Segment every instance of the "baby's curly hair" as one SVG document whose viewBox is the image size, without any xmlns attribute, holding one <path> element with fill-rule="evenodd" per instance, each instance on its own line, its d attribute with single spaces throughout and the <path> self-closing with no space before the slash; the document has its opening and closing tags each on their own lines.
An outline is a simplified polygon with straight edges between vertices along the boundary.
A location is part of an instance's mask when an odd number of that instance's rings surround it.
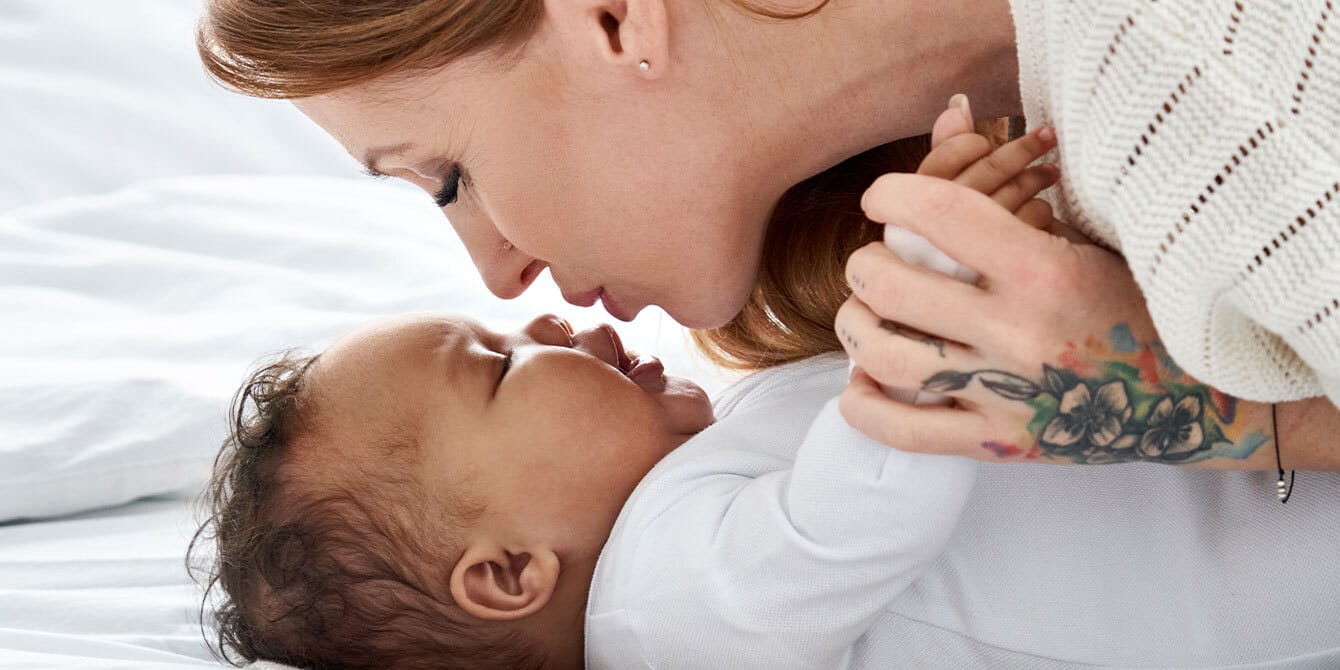
<svg viewBox="0 0 1340 670">
<path fill-rule="evenodd" d="M 215 461 L 212 477 L 200 501 L 206 517 L 188 546 L 187 567 L 205 590 L 201 611 L 202 629 L 215 657 L 234 665 L 264 659 L 310 669 L 542 668 L 544 658 L 516 632 L 470 617 L 456 606 L 440 568 L 459 551 L 420 538 L 450 535 L 422 509 L 408 465 L 414 450 L 396 438 L 373 446 L 384 468 L 361 467 L 344 484 L 319 491 L 302 481 L 302 468 L 291 465 L 296 442 L 319 447 L 321 432 L 314 429 L 318 395 L 308 388 L 310 373 L 320 356 L 288 352 L 255 370 L 235 395 L 229 413 L 231 431 Z M 481 511 L 461 508 L 454 521 L 463 525 Z"/>
</svg>

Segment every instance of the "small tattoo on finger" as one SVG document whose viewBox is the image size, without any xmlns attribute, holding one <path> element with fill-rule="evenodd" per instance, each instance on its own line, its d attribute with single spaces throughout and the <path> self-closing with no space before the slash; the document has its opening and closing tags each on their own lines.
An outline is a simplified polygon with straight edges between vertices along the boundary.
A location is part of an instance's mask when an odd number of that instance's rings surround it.
<svg viewBox="0 0 1340 670">
<path fill-rule="evenodd" d="M 857 340 L 847 331 L 844 329 L 839 332 L 839 336 L 842 341 L 852 349 L 858 349 Z"/>
<path fill-rule="evenodd" d="M 934 347 L 937 351 L 940 358 L 946 358 L 945 340 L 916 331 L 910 329 L 906 329 L 891 321 L 882 319 L 879 325 L 881 329 L 892 334 L 919 342 Z"/>
</svg>

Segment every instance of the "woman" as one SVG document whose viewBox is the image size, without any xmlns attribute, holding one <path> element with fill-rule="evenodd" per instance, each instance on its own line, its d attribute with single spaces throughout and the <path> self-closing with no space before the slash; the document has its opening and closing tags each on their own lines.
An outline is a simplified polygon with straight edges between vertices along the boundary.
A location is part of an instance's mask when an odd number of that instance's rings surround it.
<svg viewBox="0 0 1340 670">
<path fill-rule="evenodd" d="M 627 318 L 656 303 L 687 327 L 725 328 L 705 337 L 748 368 L 812 352 L 773 347 L 771 341 L 830 327 L 824 295 L 840 277 L 826 260 L 778 296 L 757 294 L 777 273 L 759 265 L 770 229 L 774 238 L 766 263 L 786 265 L 816 242 L 781 240 L 767 217 L 795 184 L 867 149 L 924 132 L 945 99 L 962 90 L 984 118 L 1019 114 L 1021 80 L 1028 88 L 1035 118 L 1047 112 L 1049 76 L 1062 57 L 1041 58 L 1043 40 L 1104 35 L 1146 64 L 1155 48 L 1142 41 L 1168 33 L 1175 19 L 1197 40 L 1196 27 L 1221 14 L 1230 36 L 1297 24 L 1300 10 L 1237 11 L 1231 2 L 1148 8 L 1134 1 L 1056 17 L 1046 3 L 1022 2 L 1014 8 L 1027 62 L 1021 78 L 1011 8 L 1006 1 L 846 2 L 783 8 L 749 2 L 672 4 L 659 0 L 584 0 L 574 3 L 372 2 L 350 12 L 338 3 L 257 3 L 238 0 L 213 2 L 201 33 L 202 55 L 214 76 L 247 93 L 292 99 L 375 173 L 408 179 L 428 191 L 449 216 L 490 289 L 503 298 L 516 297 L 547 267 L 569 301 L 584 306 L 600 300 L 614 317 Z M 1035 237 L 1010 248 L 1029 257 L 989 267 L 990 293 L 971 294 L 927 280 L 875 247 L 858 254 L 852 266 L 864 279 L 838 326 L 863 348 L 847 347 L 854 360 L 883 384 L 916 388 L 940 371 L 962 376 L 996 369 L 1042 388 L 1045 368 L 1074 369 L 1072 345 L 1108 340 L 1118 326 L 1123 343 L 1161 356 L 1165 344 L 1178 363 L 1153 367 L 1129 400 L 1158 404 L 1166 380 L 1209 398 L 1210 390 L 1180 368 L 1255 400 L 1281 400 L 1277 423 L 1270 404 L 1223 400 L 1221 417 L 1286 444 L 1290 468 L 1335 468 L 1340 457 L 1323 437 L 1340 428 L 1340 413 L 1323 399 L 1304 400 L 1338 369 L 1340 332 L 1323 299 L 1336 284 L 1336 208 L 1308 204 L 1296 206 L 1312 213 L 1305 261 L 1238 279 L 1163 263 L 1174 285 L 1157 284 L 1145 261 L 1165 231 L 1140 231 L 1137 268 L 1166 327 L 1176 319 L 1176 338 L 1157 338 L 1135 282 L 1114 256 L 1100 248 Z M 1074 430 L 1042 437 L 1067 389 L 1058 388 L 1042 408 L 973 385 L 940 389 L 958 401 L 953 408 L 911 408 L 881 398 L 869 378 L 858 375 L 843 404 L 849 421 L 892 445 L 996 460 L 1028 458 L 1032 450 L 998 445 L 1056 444 L 1076 437 Z M 983 262 L 970 245 L 989 253 L 1006 234 L 1008 218 L 950 186 L 887 180 L 865 202 L 873 218 L 915 227 L 968 264 Z M 1131 139 L 1135 152 L 1187 153 L 1183 144 L 1223 144 L 1183 138 L 1154 148 L 1158 127 L 1127 138 L 1134 120 L 1085 118 L 1068 143 L 1066 115 L 1058 115 L 1066 174 L 1109 179 L 1110 145 Z M 1097 204 L 1141 222 L 1141 199 L 1163 207 L 1170 197 L 1076 190 L 1073 176 L 1062 185 L 1067 218 L 1112 246 L 1123 242 Z M 1324 33 L 1330 2 L 1316 4 L 1312 86 L 1297 127 L 1328 118 L 1340 94 L 1329 74 L 1338 54 Z M 1046 451 L 1047 462 L 1169 459 L 1165 449 L 1122 450 L 1080 441 L 1096 458 L 1077 457 L 1073 442 Z M 1304 324 L 1289 328 L 1255 311 L 1211 301 L 1226 281 Z M 1218 467 L 1272 468 L 1274 448 L 1231 456 L 1207 443 L 1186 460 L 1212 459 Z M 951 346 L 918 349 L 881 326 L 887 321 L 908 324 Z M 845 233 L 804 232 L 842 252 L 874 235 L 857 224 Z M 1335 154 L 1315 151 L 1301 166 L 1334 176 Z M 1227 238 L 1257 255 L 1270 239 L 1240 235 Z M 1217 238 L 1178 246 L 1198 259 Z M 1159 417 L 1143 411 L 1127 435 L 1135 436 Z M 1264 299 L 1281 282 L 1295 288 L 1284 302 Z M 1196 160 L 1170 169 L 1198 174 L 1207 159 Z M 1078 371 L 1075 378 L 1096 389 L 1100 381 Z M 1077 352 L 1105 365 L 1104 352 Z M 1199 192 L 1183 194 L 1197 212 Z M 1113 106 L 1100 94 L 1096 111 Z"/>
<path fill-rule="evenodd" d="M 963 90 L 984 118 L 1020 112 L 1014 29 L 1004 0 L 830 4 L 788 13 L 765 6 L 625 0 L 538 3 L 444 0 L 359 2 L 214 0 L 201 29 L 202 55 L 214 76 L 247 93 L 292 99 L 376 173 L 410 180 L 435 197 L 462 238 L 491 290 L 506 299 L 522 292 L 546 267 L 575 304 L 604 303 L 614 316 L 630 317 L 647 304 L 659 304 L 684 325 L 710 329 L 702 339 L 740 367 L 764 367 L 843 346 L 831 325 L 853 282 L 859 292 L 839 323 L 857 360 L 895 386 L 917 386 L 927 371 L 957 407 L 896 409 L 1014 433 L 1020 412 L 992 397 L 1028 398 L 1053 414 L 1027 430 L 1060 461 L 1116 460 L 1140 458 L 1230 468 L 1273 468 L 1271 405 L 1222 398 L 1187 378 L 1151 342 L 1153 329 L 1132 277 L 1112 253 L 1052 237 L 1000 217 L 954 217 L 996 212 L 945 183 L 884 179 L 865 199 L 869 215 L 914 229 L 987 276 L 987 289 L 1024 286 L 1057 299 L 974 302 L 973 286 L 936 285 L 938 296 L 890 291 L 919 277 L 869 247 L 844 271 L 847 254 L 883 234 L 865 220 L 857 201 L 876 175 L 894 168 L 912 172 L 926 153 L 926 139 L 887 144 L 925 131 L 950 95 Z M 1067 667 L 1079 662 L 1129 666 L 1289 662 L 1320 668 L 1340 657 L 1333 624 L 1336 583 L 1324 566 L 1328 534 L 1306 530 L 1333 515 L 1338 480 L 1326 474 L 1288 508 L 1255 506 L 1262 481 L 1250 473 L 1212 473 L 1135 464 L 1121 468 L 989 468 L 944 557 L 894 610 L 904 629 L 872 643 L 901 648 L 910 667 Z M 1098 333 L 1107 343 L 1122 322 L 1113 356 L 1154 356 L 1152 365 L 1128 365 L 1144 405 L 1088 385 L 1087 368 L 1122 362 L 1092 359 L 1085 340 Z M 910 446 L 1001 460 L 1028 460 L 1033 450 L 955 429 L 941 436 L 921 422 Z M 1308 404 L 1282 411 L 1280 430 L 1292 466 L 1335 465 L 1301 412 L 1325 413 Z M 941 304 L 1006 315 L 982 340 L 941 342 L 937 320 L 968 319 L 949 309 L 912 309 Z M 1209 416 L 1259 438 L 1219 452 L 1204 439 Z M 965 111 L 959 128 L 937 127 L 952 151 L 982 152 L 982 141 L 963 134 L 971 115 Z M 947 360 L 945 369 L 914 368 L 906 341 Z M 808 212 L 844 210 L 851 226 L 806 226 Z M 847 403 L 896 446 L 909 446 L 861 403 Z M 986 265 L 991 249 L 1033 255 L 1029 263 Z M 1132 565 L 1148 566 L 1148 579 L 1128 584 L 1111 578 Z M 1084 259 L 1085 281 L 1068 281 L 1077 264 L 1051 267 L 1068 254 Z M 1039 336 L 1082 347 L 1058 354 L 1033 340 Z M 1149 398 L 1154 387 L 1179 388 L 1177 398 Z M 1124 430 L 1138 408 L 1144 434 Z M 921 213 L 954 235 L 919 224 Z M 922 332 L 884 323 L 881 312 Z M 925 176 L 942 176 L 933 163 L 920 166 Z M 868 352 L 893 352 L 880 364 Z"/>
</svg>

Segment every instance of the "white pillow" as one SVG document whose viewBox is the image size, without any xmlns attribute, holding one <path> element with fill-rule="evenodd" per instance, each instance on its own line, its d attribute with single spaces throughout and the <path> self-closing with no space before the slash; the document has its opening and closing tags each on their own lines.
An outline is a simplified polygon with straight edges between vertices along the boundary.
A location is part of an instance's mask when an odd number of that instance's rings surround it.
<svg viewBox="0 0 1340 670">
<path fill-rule="evenodd" d="M 286 102 L 252 99 L 228 92 L 207 79 L 194 47 L 194 26 L 202 7 L 200 0 L 6 0 L 0 4 L 0 157 L 0 211 L 49 198 L 106 191 L 150 177 L 202 174 L 244 173 L 353 175 L 357 167 L 340 146 Z"/>
<path fill-rule="evenodd" d="M 335 337 L 377 316 L 409 311 L 442 310 L 469 314 L 500 328 L 512 328 L 545 311 L 555 311 L 581 324 L 602 320 L 603 314 L 566 306 L 548 279 L 517 301 L 503 302 L 489 295 L 449 225 L 427 196 L 412 188 L 362 179 L 232 176 L 156 180 L 108 194 L 55 201 L 0 214 L 0 430 L 0 520 L 68 513 L 200 485 L 225 431 L 225 406 L 249 367 L 259 356 L 301 344 L 318 350 Z M 631 347 L 661 356 L 669 370 L 718 386 L 722 378 L 689 351 L 683 330 L 657 310 L 620 329 Z"/>
</svg>

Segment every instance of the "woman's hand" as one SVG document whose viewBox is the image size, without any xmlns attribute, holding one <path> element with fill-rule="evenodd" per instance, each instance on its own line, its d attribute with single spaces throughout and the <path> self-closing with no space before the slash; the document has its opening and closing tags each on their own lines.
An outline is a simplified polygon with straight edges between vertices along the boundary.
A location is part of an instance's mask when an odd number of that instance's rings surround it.
<svg viewBox="0 0 1340 670">
<path fill-rule="evenodd" d="M 1121 258 L 1096 246 L 1078 244 L 1029 226 L 979 192 L 946 181 L 911 175 L 887 175 L 875 183 L 862 200 L 868 218 L 916 232 L 982 277 L 975 287 L 905 263 L 882 244 L 871 244 L 851 256 L 846 274 L 855 294 L 838 314 L 837 330 L 858 369 L 842 399 L 843 414 L 854 427 L 886 443 L 905 450 L 963 455 L 986 459 L 1065 456 L 1074 461 L 1114 460 L 1137 453 L 1125 427 L 1134 417 L 1138 377 L 1150 373 L 1161 380 L 1159 350 L 1150 349 L 1154 364 L 1134 369 L 1136 378 L 1111 385 L 1106 362 L 1118 363 L 1118 353 L 1137 353 L 1156 337 L 1139 291 Z M 955 400 L 951 407 L 920 407 L 887 400 L 878 384 L 938 393 Z"/>
<path fill-rule="evenodd" d="M 924 175 L 885 175 L 863 197 L 863 208 L 871 220 L 903 228 L 922 236 L 959 263 L 981 274 L 976 285 L 962 283 L 939 273 L 906 263 L 882 244 L 871 244 L 851 256 L 846 273 L 855 294 L 837 315 L 837 332 L 857 368 L 841 401 L 844 415 L 853 426 L 891 446 L 910 451 L 961 455 L 984 460 L 1044 460 L 1072 463 L 1107 463 L 1127 461 L 1192 462 L 1219 456 L 1246 459 L 1269 438 L 1259 431 L 1259 410 L 1244 422 L 1235 401 L 1184 375 L 1159 343 L 1140 291 L 1121 257 L 1071 234 L 1050 233 L 1038 205 L 1027 223 L 1012 211 L 1023 207 L 1018 196 L 1007 202 L 985 194 L 1000 177 L 974 183 L 962 178 L 1005 162 L 985 155 L 955 176 L 957 183 Z M 908 405 L 888 399 L 880 385 L 933 392 L 953 399 L 949 406 Z M 935 150 L 972 141 L 955 139 L 940 143 Z"/>
</svg>

